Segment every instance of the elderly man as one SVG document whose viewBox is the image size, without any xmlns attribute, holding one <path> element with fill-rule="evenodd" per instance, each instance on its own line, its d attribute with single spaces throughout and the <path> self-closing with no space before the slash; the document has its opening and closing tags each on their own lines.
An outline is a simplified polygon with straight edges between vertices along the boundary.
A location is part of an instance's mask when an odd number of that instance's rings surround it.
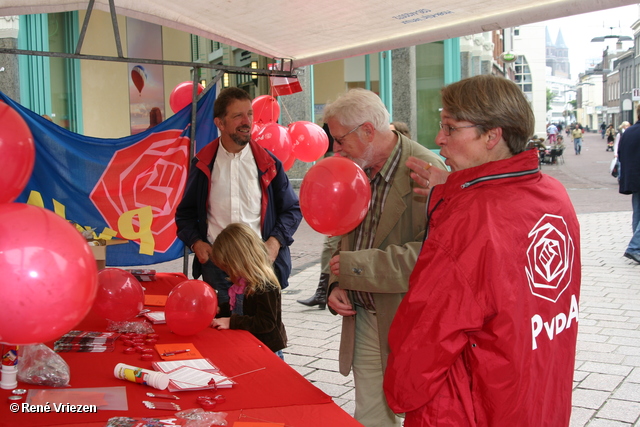
<svg viewBox="0 0 640 427">
<path fill-rule="evenodd" d="M 410 279 L 409 290 L 399 307 L 389 333 L 390 354 L 384 382 L 384 389 L 391 408 L 398 413 L 406 413 L 405 426 L 510 426 L 529 427 L 569 425 L 581 279 L 579 226 L 574 209 L 562 184 L 539 171 L 536 150 L 525 150 L 534 128 L 534 117 L 526 98 L 514 82 L 495 76 L 481 75 L 449 85 L 442 90 L 441 130 L 435 139 L 452 171 L 443 184 L 433 186 L 429 199 L 427 236 Z"/>
<path fill-rule="evenodd" d="M 251 98 L 243 89 L 231 87 L 221 91 L 214 104 L 214 121 L 220 132 L 220 137 L 206 145 L 193 159 L 183 199 L 176 210 L 177 236 L 195 253 L 193 268 L 194 279 L 200 276 L 217 291 L 221 317 L 229 317 L 231 313 L 229 290 L 232 285 L 226 273 L 215 266 L 211 260 L 212 244 L 219 233 L 229 224 L 238 222 L 247 224 L 264 240 L 277 277 L 283 289 L 287 287 L 291 266 L 289 247 L 302 217 L 298 199 L 279 160 L 251 139 L 251 130 L 253 113 Z M 242 313 L 242 293 L 236 299 L 235 313 Z"/>
<path fill-rule="evenodd" d="M 414 265 L 424 234 L 426 197 L 412 192 L 413 185 L 405 162 L 411 155 L 444 169 L 444 164 L 435 154 L 396 131 L 389 130 L 389 114 L 378 96 L 367 90 L 353 89 L 325 108 L 324 118 L 334 139 L 334 152 L 353 160 L 367 172 L 372 190 L 372 198 L 368 213 L 360 225 L 341 239 L 338 254 L 330 260 L 331 272 L 328 304 L 333 313 L 343 315 L 343 322 L 340 349 L 340 372 L 346 376 L 353 369 L 356 393 L 355 418 L 367 427 L 400 425 L 400 421 L 387 406 L 382 388 L 382 382 L 388 351 L 387 334 L 392 318 L 407 288 L 408 277 Z"/>
</svg>

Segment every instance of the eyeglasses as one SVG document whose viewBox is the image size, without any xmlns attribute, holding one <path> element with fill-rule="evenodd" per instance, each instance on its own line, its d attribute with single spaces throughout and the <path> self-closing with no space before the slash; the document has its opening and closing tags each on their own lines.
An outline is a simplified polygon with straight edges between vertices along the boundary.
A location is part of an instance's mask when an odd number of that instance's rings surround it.
<svg viewBox="0 0 640 427">
<path fill-rule="evenodd" d="M 365 124 L 363 123 L 362 123 L 351 130 L 342 136 L 340 137 L 333 137 L 333 140 L 337 143 L 341 145 L 343 144 L 343 141 L 345 137 L 354 132 L 360 127 Z"/>
<path fill-rule="evenodd" d="M 439 122 L 439 128 L 443 130 L 445 135 L 447 136 L 451 136 L 451 133 L 459 129 L 465 128 L 482 127 L 479 125 L 459 126 L 456 127 L 445 124 L 441 122 Z"/>
</svg>

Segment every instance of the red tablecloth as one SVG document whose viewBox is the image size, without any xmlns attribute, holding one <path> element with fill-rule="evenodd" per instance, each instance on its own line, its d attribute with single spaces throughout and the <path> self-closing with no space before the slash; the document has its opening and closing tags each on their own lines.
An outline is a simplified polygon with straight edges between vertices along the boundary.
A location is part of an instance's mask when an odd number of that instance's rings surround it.
<svg viewBox="0 0 640 427">
<path fill-rule="evenodd" d="M 361 426 L 356 421 L 334 403 L 330 397 L 314 386 L 280 359 L 252 335 L 244 331 L 220 331 L 210 328 L 190 337 L 184 337 L 173 334 L 165 325 L 153 325 L 160 338 L 159 343 L 193 343 L 198 350 L 230 377 L 261 368 L 266 368 L 233 379 L 237 384 L 231 388 L 215 391 L 178 392 L 180 400 L 176 401 L 184 409 L 199 407 L 196 402 L 196 396 L 222 394 L 227 401 L 217 405 L 215 411 L 229 413 L 228 420 L 231 427 L 234 420 L 283 422 L 288 426 L 310 427 L 317 426 Z M 126 386 L 128 405 L 128 411 L 99 410 L 93 414 L 48 413 L 13 413 L 9 410 L 8 391 L 0 389 L 0 400 L 5 402 L 0 419 L 0 426 L 91 425 L 103 425 L 110 417 L 125 416 L 136 418 L 149 417 L 166 417 L 175 411 L 150 410 L 143 405 L 142 400 L 161 400 L 147 397 L 146 392 L 161 392 L 153 388 L 117 379 L 113 375 L 115 364 L 122 363 L 152 370 L 151 362 L 161 360 L 156 351 L 152 361 L 142 361 L 139 354 L 123 354 L 124 344 L 118 339 L 115 351 L 107 353 L 60 353 L 70 367 L 71 375 L 70 386 L 74 388 Z M 185 279 L 183 275 L 159 275 L 158 282 L 143 282 L 147 293 L 167 293 L 171 287 Z M 91 331 L 104 331 L 108 322 L 90 313 L 76 329 Z M 20 388 L 33 389 L 43 387 L 19 383 Z"/>
</svg>

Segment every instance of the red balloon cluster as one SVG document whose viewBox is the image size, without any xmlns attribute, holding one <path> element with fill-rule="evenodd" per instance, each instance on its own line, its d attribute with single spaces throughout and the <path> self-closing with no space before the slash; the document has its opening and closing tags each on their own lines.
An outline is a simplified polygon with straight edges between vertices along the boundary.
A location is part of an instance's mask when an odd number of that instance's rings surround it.
<svg viewBox="0 0 640 427">
<path fill-rule="evenodd" d="M 187 280 L 175 286 L 168 296 L 165 308 L 165 317 L 167 325 L 171 331 L 178 335 L 185 336 L 193 335 L 207 328 L 211 323 L 217 312 L 217 296 L 214 290 L 206 283 L 200 280 Z"/>
<path fill-rule="evenodd" d="M 173 90 L 170 96 L 170 101 L 169 99 L 170 106 L 173 112 L 176 113 L 186 106 L 191 104 L 192 100 L 193 82 L 189 81 L 185 81 L 177 85 Z M 198 84 L 197 91 L 198 96 L 205 88 L 200 84 Z"/>
<path fill-rule="evenodd" d="M 130 273 L 124 270 L 116 268 L 106 268 L 98 271 L 98 291 L 92 308 L 95 313 L 106 319 L 114 321 L 126 321 L 139 314 L 143 308 L 144 304 L 144 293 L 141 285 L 137 279 Z"/>
<path fill-rule="evenodd" d="M 252 138 L 263 147 L 273 153 L 283 164 L 285 171 L 289 170 L 293 165 L 296 159 L 306 162 L 313 162 L 321 158 L 328 149 L 329 141 L 325 131 L 319 126 L 313 123 L 305 121 L 292 122 L 287 129 L 277 123 L 280 113 L 280 109 L 277 99 L 269 95 L 265 95 L 255 98 L 252 103 L 254 124 L 252 130 Z"/>
<path fill-rule="evenodd" d="M 318 232 L 330 236 L 337 236 L 345 234 L 353 230 L 362 222 L 368 211 L 371 198 L 371 191 L 369 181 L 364 171 L 353 161 L 344 157 L 335 156 L 323 159 L 309 169 L 303 179 L 300 190 L 300 205 L 303 216 L 309 225 Z"/>
<path fill-rule="evenodd" d="M 78 324 L 92 307 L 97 289 L 97 266 L 91 250 L 80 233 L 64 219 L 51 211 L 38 207 L 14 202 L 27 185 L 35 163 L 35 145 L 30 129 L 19 113 L 8 105 L 0 101 L 0 278 L 0 292 L 2 303 L 0 314 L 0 343 L 23 345 L 45 342 L 60 337 Z"/>
</svg>

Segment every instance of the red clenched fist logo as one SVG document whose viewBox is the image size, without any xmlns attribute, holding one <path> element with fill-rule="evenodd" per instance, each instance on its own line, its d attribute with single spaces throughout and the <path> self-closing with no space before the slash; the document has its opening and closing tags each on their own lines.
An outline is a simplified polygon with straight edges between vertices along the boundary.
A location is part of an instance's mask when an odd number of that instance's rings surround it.
<svg viewBox="0 0 640 427">
<path fill-rule="evenodd" d="M 574 243 L 564 219 L 559 216 L 545 214 L 538 222 L 529 233 L 530 244 L 527 251 L 527 265 L 525 269 L 531 291 L 535 296 L 555 302 L 569 285 L 572 279 L 572 269 L 575 253 Z"/>
<path fill-rule="evenodd" d="M 189 158 L 189 138 L 181 136 L 183 130 L 169 130 L 153 134 L 131 146 L 117 151 L 114 155 L 91 193 L 90 198 L 111 229 L 118 230 L 119 237 L 123 237 L 117 223 L 125 213 L 145 208 L 151 210 L 152 220 L 150 225 L 153 238 L 153 250 L 157 252 L 166 252 L 176 239 L 175 210 L 181 199 L 186 181 Z M 145 220 L 134 214 L 130 220 L 134 230 L 145 227 Z"/>
</svg>

